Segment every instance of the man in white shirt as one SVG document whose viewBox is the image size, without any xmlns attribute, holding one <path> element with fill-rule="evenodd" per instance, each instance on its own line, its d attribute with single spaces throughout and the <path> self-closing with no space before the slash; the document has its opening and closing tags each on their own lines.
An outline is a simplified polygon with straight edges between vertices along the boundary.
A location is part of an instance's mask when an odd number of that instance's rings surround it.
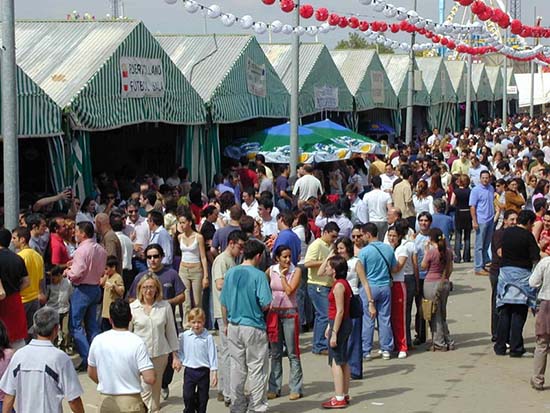
<svg viewBox="0 0 550 413">
<path fill-rule="evenodd" d="M 164 227 L 164 219 L 162 213 L 156 210 L 153 210 L 148 213 L 147 222 L 149 226 L 150 232 L 149 244 L 158 244 L 162 247 L 165 255 L 162 260 L 163 265 L 171 266 L 173 258 L 173 242 L 172 238 L 168 232 Z"/>
<path fill-rule="evenodd" d="M 123 230 L 124 234 L 128 236 L 132 240 L 134 251 L 132 259 L 132 266 L 138 273 L 147 270 L 146 259 L 145 261 L 144 250 L 148 246 L 150 235 L 150 230 L 146 220 L 146 218 L 140 216 L 139 211 L 139 202 L 135 200 L 130 200 L 127 205 L 126 210 L 127 217 L 125 226 Z"/>
<path fill-rule="evenodd" d="M 259 217 L 262 223 L 262 234 L 264 237 L 268 237 L 279 232 L 276 218 L 272 216 L 273 203 L 270 199 L 262 198 L 259 202 L 259 207 L 258 209 Z"/>
<path fill-rule="evenodd" d="M 381 179 L 381 189 L 386 192 L 391 193 L 393 190 L 393 185 L 394 183 L 398 178 L 399 177 L 395 174 L 395 170 L 392 164 L 387 164 L 385 168 L 385 173 L 380 175 Z"/>
<path fill-rule="evenodd" d="M 83 413 L 84 409 L 81 398 L 83 391 L 71 359 L 63 352 L 53 346 L 52 342 L 57 339 L 59 328 L 59 315 L 57 310 L 47 306 L 40 309 L 33 316 L 35 337 L 27 346 L 15 352 L 0 381 L 0 388 L 5 394 L 3 401 L 3 412 L 12 412 L 16 401 L 18 413 L 51 412 L 63 412 L 62 401 L 66 399 L 72 412 Z"/>
<path fill-rule="evenodd" d="M 121 214 L 117 212 L 112 212 L 110 218 L 110 223 L 113 230 L 120 241 L 122 253 L 122 276 L 124 281 L 125 291 L 128 291 L 132 283 L 133 279 L 132 266 L 133 244 L 130 238 L 123 232 L 124 224 Z"/>
<path fill-rule="evenodd" d="M 88 359 L 88 375 L 94 382 L 98 384 L 97 389 L 102 397 L 99 408 L 99 412 L 110 412 L 114 411 L 127 412 L 145 412 L 145 408 L 140 394 L 141 390 L 141 378 L 146 384 L 153 385 L 156 380 L 155 373 L 152 362 L 148 355 L 145 344 L 141 338 L 128 330 L 131 317 L 130 305 L 120 298 L 111 303 L 109 311 L 112 329 L 96 336 L 90 348 Z"/>
<path fill-rule="evenodd" d="M 388 227 L 387 216 L 387 209 L 392 206 L 393 202 L 390 194 L 381 190 L 381 176 L 373 176 L 371 180 L 374 189 L 364 195 L 363 201 L 366 205 L 370 222 L 372 222 L 377 226 L 378 230 L 377 236 L 380 241 L 383 241 Z"/>
<path fill-rule="evenodd" d="M 352 184 L 348 184 L 346 187 L 346 195 L 349 201 L 350 201 L 351 221 L 354 225 L 357 224 L 366 224 L 369 220 L 368 211 L 366 206 L 364 202 L 358 197 L 358 193 L 356 185 Z"/>
<path fill-rule="evenodd" d="M 432 132 L 432 135 L 429 136 L 427 142 L 429 146 L 432 146 L 436 140 L 441 141 L 442 137 L 439 133 L 439 132 L 438 128 L 434 128 Z"/>
<path fill-rule="evenodd" d="M 297 180 L 295 184 L 292 192 L 294 196 L 297 196 L 298 202 L 298 206 L 300 207 L 311 197 L 317 198 L 323 194 L 323 190 L 321 182 L 316 177 L 312 175 L 313 170 L 312 166 L 308 164 L 303 166 L 304 175 Z"/>
<path fill-rule="evenodd" d="M 470 169 L 468 174 L 471 182 L 471 187 L 473 187 L 480 184 L 480 175 L 482 171 L 488 171 L 488 169 L 485 165 L 481 164 L 477 156 L 472 153 L 470 157 L 471 163 Z"/>
<path fill-rule="evenodd" d="M 241 205 L 241 207 L 246 214 L 246 215 L 250 216 L 255 219 L 258 218 L 258 202 L 255 198 L 255 192 L 254 188 L 245 188 L 242 193 L 243 202 Z"/>
</svg>

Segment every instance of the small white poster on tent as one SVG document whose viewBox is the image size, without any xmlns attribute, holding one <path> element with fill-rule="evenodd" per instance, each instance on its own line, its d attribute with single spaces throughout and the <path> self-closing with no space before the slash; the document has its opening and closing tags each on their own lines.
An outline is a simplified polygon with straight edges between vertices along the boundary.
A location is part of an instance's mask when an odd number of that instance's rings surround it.
<svg viewBox="0 0 550 413">
<path fill-rule="evenodd" d="M 260 65 L 248 58 L 246 68 L 246 77 L 248 92 L 253 95 L 260 97 L 266 97 L 266 69 L 265 64 Z"/>
<path fill-rule="evenodd" d="M 139 57 L 120 57 L 121 89 L 121 96 L 124 98 L 163 97 L 165 88 L 164 81 L 164 73 L 161 59 L 147 59 Z"/>
<path fill-rule="evenodd" d="M 315 108 L 323 110 L 324 109 L 334 109 L 338 108 L 339 102 L 339 88 L 326 85 L 321 87 L 314 87 Z"/>
<path fill-rule="evenodd" d="M 384 71 L 371 71 L 371 93 L 372 99 L 374 103 L 384 103 L 385 99 L 384 82 Z"/>
</svg>

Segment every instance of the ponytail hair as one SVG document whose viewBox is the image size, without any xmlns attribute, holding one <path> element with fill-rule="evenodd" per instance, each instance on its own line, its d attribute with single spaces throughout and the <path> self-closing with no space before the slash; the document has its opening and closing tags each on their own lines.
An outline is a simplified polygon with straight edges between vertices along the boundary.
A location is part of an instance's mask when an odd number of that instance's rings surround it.
<svg viewBox="0 0 550 413">
<path fill-rule="evenodd" d="M 447 248 L 447 243 L 445 238 L 442 232 L 439 228 L 430 228 L 429 233 L 430 241 L 437 244 L 438 249 L 440 257 L 440 262 L 443 268 L 445 268 L 447 264 L 448 257 Z"/>
</svg>

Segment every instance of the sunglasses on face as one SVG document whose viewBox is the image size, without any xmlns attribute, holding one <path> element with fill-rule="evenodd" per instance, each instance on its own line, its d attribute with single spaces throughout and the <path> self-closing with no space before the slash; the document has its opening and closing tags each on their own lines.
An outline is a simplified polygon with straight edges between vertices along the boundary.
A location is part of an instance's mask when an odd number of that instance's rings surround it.
<svg viewBox="0 0 550 413">
<path fill-rule="evenodd" d="M 160 258 L 160 254 L 154 254 L 152 255 L 147 255 L 146 258 L 149 259 L 156 259 Z"/>
</svg>

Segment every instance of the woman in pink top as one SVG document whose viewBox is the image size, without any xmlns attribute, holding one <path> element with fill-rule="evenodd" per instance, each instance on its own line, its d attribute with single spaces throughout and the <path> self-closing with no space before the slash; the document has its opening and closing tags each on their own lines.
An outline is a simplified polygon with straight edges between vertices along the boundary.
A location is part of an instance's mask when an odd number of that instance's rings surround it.
<svg viewBox="0 0 550 413">
<path fill-rule="evenodd" d="M 441 230 L 437 228 L 432 228 L 429 232 L 430 239 L 426 246 L 426 250 L 421 265 L 422 270 L 427 270 L 427 274 L 424 282 L 424 297 L 434 302 L 436 306 L 435 312 L 432 316 L 430 323 L 433 337 L 433 350 L 438 351 L 455 350 L 454 340 L 451 339 L 446 319 L 446 308 L 450 287 L 449 279 L 452 272 L 453 266 L 452 252 L 447 246 L 446 240 Z"/>
<path fill-rule="evenodd" d="M 275 249 L 274 256 L 277 263 L 268 268 L 266 272 L 269 278 L 273 297 L 268 315 L 267 324 L 268 336 L 271 343 L 271 371 L 269 379 L 269 389 L 267 395 L 268 399 L 273 399 L 280 396 L 282 385 L 282 370 L 283 342 L 287 350 L 290 366 L 289 385 L 290 391 L 289 400 L 297 400 L 303 396 L 303 377 L 299 347 L 299 320 L 296 299 L 296 291 L 300 284 L 302 274 L 300 268 L 294 266 L 291 262 L 291 248 L 285 245 L 280 245 Z"/>
<path fill-rule="evenodd" d="M 14 350 L 10 348 L 9 340 L 6 328 L 3 322 L 0 320 L 0 379 L 4 374 L 14 353 Z M 3 406 L 3 402 L 5 394 L 4 392 L 0 390 L 0 411 L 2 411 Z"/>
</svg>

